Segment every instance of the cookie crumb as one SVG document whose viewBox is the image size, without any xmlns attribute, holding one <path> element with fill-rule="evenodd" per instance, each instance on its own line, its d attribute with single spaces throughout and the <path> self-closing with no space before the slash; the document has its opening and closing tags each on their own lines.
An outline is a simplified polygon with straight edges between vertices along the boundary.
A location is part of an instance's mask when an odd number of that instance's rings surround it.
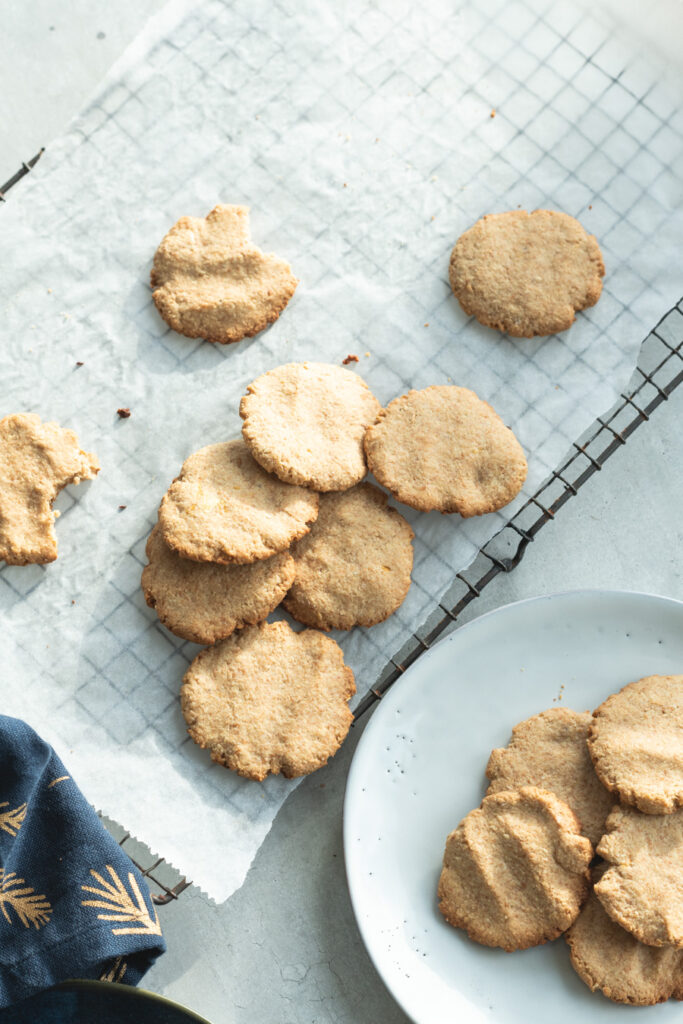
<svg viewBox="0 0 683 1024">
<path fill-rule="evenodd" d="M 84 365 L 83 361 L 76 361 L 76 367 L 80 367 Z"/>
<path fill-rule="evenodd" d="M 351 363 L 359 363 L 359 357 L 354 354 L 348 354 L 342 361 L 342 365 L 347 365 Z"/>
<path fill-rule="evenodd" d="M 592 204 L 588 206 L 588 210 L 592 210 Z"/>
<path fill-rule="evenodd" d="M 348 187 L 346 182 L 343 183 L 343 188 L 347 188 Z"/>
<path fill-rule="evenodd" d="M 366 351 L 364 355 L 365 355 L 366 358 L 369 358 L 371 353 L 368 351 Z"/>
<path fill-rule="evenodd" d="M 118 510 L 121 511 L 125 510 L 127 507 L 128 506 L 124 504 L 120 504 L 118 507 Z"/>
<path fill-rule="evenodd" d="M 130 418 L 131 414 L 130 408 L 122 407 L 117 409 L 117 415 L 122 419 Z"/>
<path fill-rule="evenodd" d="M 496 112 L 495 108 L 493 108 L 490 113 L 490 115 L 489 115 L 491 119 L 495 118 L 496 114 Z"/>
<path fill-rule="evenodd" d="M 426 328 L 427 327 L 429 327 L 429 322 L 425 322 L 423 326 Z"/>
</svg>

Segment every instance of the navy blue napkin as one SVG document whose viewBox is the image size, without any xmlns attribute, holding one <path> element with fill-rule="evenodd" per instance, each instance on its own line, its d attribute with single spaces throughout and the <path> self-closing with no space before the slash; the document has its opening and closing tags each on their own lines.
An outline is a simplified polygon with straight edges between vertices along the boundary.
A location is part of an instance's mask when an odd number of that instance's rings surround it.
<svg viewBox="0 0 683 1024">
<path fill-rule="evenodd" d="M 69 978 L 101 979 L 136 984 L 166 947 L 145 880 L 104 827 L 53 750 L 24 722 L 0 715 L 0 1007 L 4 1007 Z"/>
</svg>

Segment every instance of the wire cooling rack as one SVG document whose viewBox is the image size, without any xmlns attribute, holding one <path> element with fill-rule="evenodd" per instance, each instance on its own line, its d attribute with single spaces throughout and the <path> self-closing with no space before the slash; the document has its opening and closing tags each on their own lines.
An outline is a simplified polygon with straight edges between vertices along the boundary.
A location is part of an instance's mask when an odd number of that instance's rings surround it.
<svg viewBox="0 0 683 1024">
<path fill-rule="evenodd" d="M 606 415 L 599 417 L 573 445 L 568 455 L 497 534 L 481 548 L 470 566 L 455 576 L 453 584 L 435 609 L 389 661 L 375 684 L 357 706 L 353 717 L 356 722 L 378 702 L 398 678 L 454 624 L 465 609 L 477 599 L 485 588 L 502 573 L 509 573 L 520 563 L 528 547 L 546 524 L 552 522 L 556 515 L 628 440 L 683 381 L 683 298 L 665 314 L 642 343 L 637 367 L 627 388 Z M 140 871 L 158 891 L 152 893 L 154 904 L 163 905 L 173 902 L 192 884 L 162 858 L 157 856 L 114 821 L 101 816 L 104 824 Z M 6 193 L 30 172 L 42 155 L 42 149 L 0 187 L 0 202 L 4 201 Z"/>
</svg>

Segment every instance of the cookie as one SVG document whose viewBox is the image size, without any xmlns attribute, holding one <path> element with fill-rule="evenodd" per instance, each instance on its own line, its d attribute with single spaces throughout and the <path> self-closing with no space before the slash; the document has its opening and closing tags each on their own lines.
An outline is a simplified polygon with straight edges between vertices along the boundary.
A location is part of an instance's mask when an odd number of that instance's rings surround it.
<svg viewBox="0 0 683 1024">
<path fill-rule="evenodd" d="M 590 841 L 580 834 L 578 821 L 570 808 L 553 794 L 533 786 L 485 797 L 480 807 L 470 812 L 448 837 L 438 889 L 439 909 L 448 923 L 465 930 L 471 939 L 484 945 L 499 947 L 509 952 L 541 944 L 554 939 L 569 927 L 576 918 L 589 890 L 589 865 L 594 853 Z"/>
<path fill-rule="evenodd" d="M 265 619 L 280 603 L 294 580 L 294 562 L 288 551 L 245 565 L 221 565 L 182 558 L 165 544 L 157 524 L 148 538 L 146 552 L 149 563 L 143 568 L 142 587 L 147 604 L 156 610 L 161 622 L 177 636 L 201 644 L 211 644 L 248 624 L 255 624 Z"/>
<path fill-rule="evenodd" d="M 593 712 L 593 720 L 589 731 L 588 748 L 597 774 L 604 786 L 617 796 L 620 802 L 635 806 L 644 813 L 669 814 L 683 806 L 683 676 L 649 676 L 627 685 L 618 693 L 611 696 Z"/>
<path fill-rule="evenodd" d="M 615 802 L 597 778 L 587 748 L 586 739 L 591 718 L 590 712 L 580 713 L 567 708 L 554 708 L 536 715 L 513 727 L 511 739 L 507 747 L 492 750 L 486 770 L 486 776 L 491 781 L 486 795 L 530 785 L 552 792 L 570 807 L 580 822 L 582 832 L 595 847 L 604 833 L 605 820 Z"/>
<path fill-rule="evenodd" d="M 505 506 L 517 495 L 526 478 L 527 464 L 522 448 L 512 432 L 489 405 L 471 391 L 462 387 L 441 385 L 413 391 L 392 400 L 365 434 L 365 450 L 370 471 L 400 501 L 421 511 L 457 512 L 463 517 L 486 514 Z"/>
<path fill-rule="evenodd" d="M 356 373 L 331 364 L 306 362 L 283 365 L 262 375 L 249 385 L 240 405 L 244 439 L 256 461 L 267 470 L 288 483 L 306 486 L 319 491 L 337 491 L 346 489 L 361 481 L 366 473 L 363 439 L 367 426 L 374 421 L 381 407 L 365 382 Z"/>
<path fill-rule="evenodd" d="M 159 524 L 165 543 L 183 557 L 206 562 L 243 564 L 267 558 L 288 548 L 292 542 L 307 532 L 310 524 L 317 516 L 318 496 L 311 491 L 286 484 L 266 472 L 252 459 L 242 439 L 207 446 L 189 457 L 162 500 L 159 511 Z"/>
<path fill-rule="evenodd" d="M 642 942 L 652 946 L 672 946 L 683 950 L 683 811 L 665 815 L 644 814 L 633 808 L 618 805 L 611 811 L 606 823 L 607 832 L 597 847 L 597 853 L 607 861 L 607 869 L 595 888 L 597 896 L 610 917 Z"/>
<path fill-rule="evenodd" d="M 617 924 L 607 915 L 595 893 L 591 893 L 576 920 L 567 931 L 565 937 L 570 950 L 571 963 L 578 975 L 592 991 L 598 990 L 614 1002 L 640 1006 L 653 1005 L 671 998 L 683 1000 L 683 952 L 669 947 L 658 948 L 644 945 Z M 604 871 L 603 865 L 594 872 L 594 881 L 599 881 Z"/>
<path fill-rule="evenodd" d="M 0 420 L 0 559 L 9 564 L 49 563 L 56 559 L 58 551 L 54 523 L 59 514 L 51 508 L 59 492 L 65 487 L 96 476 L 100 468 L 96 455 L 81 450 L 75 433 L 52 422 L 43 423 L 38 415 L 31 413 L 9 415 Z"/>
<path fill-rule="evenodd" d="M 409 589 L 413 558 L 412 540 L 414 535 L 408 523 L 395 509 L 388 507 L 386 495 L 372 484 L 362 483 L 346 491 L 321 495 L 318 517 L 308 534 L 295 543 L 292 549 L 295 565 L 295 579 L 284 603 L 286 609 L 299 622 L 322 629 L 351 629 L 354 625 L 371 626 L 388 618 L 402 603 Z"/>
<path fill-rule="evenodd" d="M 248 779 L 262 780 L 269 774 L 283 774 L 288 779 L 309 773 L 323 766 L 343 742 L 353 718 L 347 703 L 355 692 L 353 673 L 344 664 L 342 651 L 335 641 L 312 629 L 296 633 L 284 621 L 247 627 L 203 651 L 191 663 L 181 687 L 181 705 L 190 736 L 200 747 L 210 749 L 212 759 Z"/>
<path fill-rule="evenodd" d="M 277 319 L 291 298 L 298 283 L 288 263 L 272 254 L 264 254 L 250 241 L 249 208 L 235 205 L 218 205 L 204 218 L 182 217 L 166 234 L 155 254 L 151 278 L 154 301 L 161 316 L 172 329 L 186 336 L 223 344 L 237 341 L 257 334 Z"/>
<path fill-rule="evenodd" d="M 576 312 L 594 305 L 600 297 L 605 269 L 600 249 L 595 237 L 588 234 L 578 221 L 566 214 L 547 210 L 526 211 L 517 210 L 483 217 L 459 238 L 450 257 L 449 277 L 452 289 L 466 314 L 475 316 L 481 323 L 517 337 L 545 336 L 568 329 L 574 321 Z"/>
</svg>

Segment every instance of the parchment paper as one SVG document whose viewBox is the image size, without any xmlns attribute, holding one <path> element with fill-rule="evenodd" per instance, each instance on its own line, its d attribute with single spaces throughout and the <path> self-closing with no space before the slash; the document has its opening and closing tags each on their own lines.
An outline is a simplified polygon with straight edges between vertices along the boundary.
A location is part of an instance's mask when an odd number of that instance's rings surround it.
<svg viewBox="0 0 683 1024">
<path fill-rule="evenodd" d="M 198 649 L 164 631 L 138 589 L 145 542 L 162 495 L 188 453 L 206 444 L 239 435 L 238 401 L 250 379 L 279 363 L 309 358 L 339 363 L 349 352 L 383 404 L 408 388 L 452 381 L 473 388 L 510 423 L 529 455 L 528 495 L 629 378 L 642 337 L 679 295 L 683 129 L 678 82 L 666 79 L 665 57 L 604 13 L 563 2 L 485 0 L 460 7 L 440 0 L 353 0 L 335 5 L 309 0 L 206 0 L 172 4 L 133 45 L 66 136 L 53 145 L 0 214 L 0 301 L 3 353 L 2 414 L 28 409 L 75 428 L 83 445 L 101 457 L 101 476 L 59 497 L 59 561 L 47 567 L 2 568 L 3 711 L 23 717 L 57 747 L 92 802 L 162 854 L 218 901 L 235 891 L 292 784 L 277 778 L 254 785 L 215 765 L 186 736 L 177 698 L 183 671 Z M 465 319 L 447 284 L 448 255 L 457 236 L 484 213 L 519 207 L 553 207 L 577 216 L 600 240 L 608 270 L 602 300 L 561 337 L 516 342 Z M 151 258 L 166 229 L 182 214 L 205 215 L 218 201 L 250 204 L 255 242 L 289 259 L 302 284 L 278 323 L 255 339 L 225 348 L 170 333 L 154 310 L 148 280 Z M 502 526 L 502 515 L 469 521 L 402 510 L 416 529 L 414 582 L 404 606 L 385 624 L 339 637 L 362 694 L 479 546 Z M 131 407 L 131 418 L 118 420 L 120 406 Z"/>
</svg>

